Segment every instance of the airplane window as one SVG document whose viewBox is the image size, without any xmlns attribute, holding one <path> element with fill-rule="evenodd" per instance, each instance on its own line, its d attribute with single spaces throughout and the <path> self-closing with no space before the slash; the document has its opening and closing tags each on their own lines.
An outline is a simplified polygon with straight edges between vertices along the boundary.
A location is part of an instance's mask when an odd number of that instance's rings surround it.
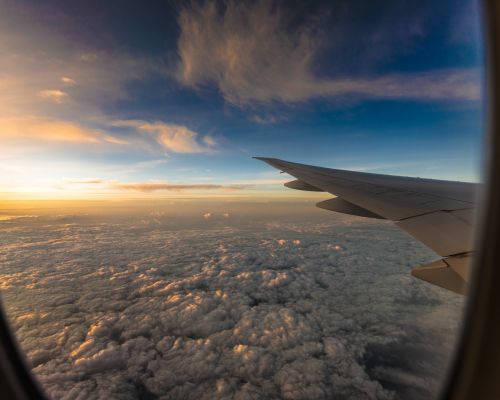
<svg viewBox="0 0 500 400">
<path fill-rule="evenodd" d="M 453 357 L 469 289 L 484 135 L 483 51 L 480 4 L 475 0 L 441 1 L 258 1 L 129 2 L 4 0 L 0 5 L 0 233 L 0 291 L 4 312 L 34 378 L 51 399 L 438 399 Z"/>
</svg>

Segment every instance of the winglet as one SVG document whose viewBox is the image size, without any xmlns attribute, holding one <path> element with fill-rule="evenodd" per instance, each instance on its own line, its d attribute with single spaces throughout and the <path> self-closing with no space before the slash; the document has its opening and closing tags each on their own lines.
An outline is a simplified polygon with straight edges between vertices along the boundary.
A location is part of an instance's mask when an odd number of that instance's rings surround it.
<svg viewBox="0 0 500 400">
<path fill-rule="evenodd" d="M 252 157 L 255 159 L 266 162 L 268 164 L 273 167 L 282 171 L 284 171 L 287 169 L 293 168 L 293 163 L 288 162 L 280 159 L 267 157 Z"/>
</svg>

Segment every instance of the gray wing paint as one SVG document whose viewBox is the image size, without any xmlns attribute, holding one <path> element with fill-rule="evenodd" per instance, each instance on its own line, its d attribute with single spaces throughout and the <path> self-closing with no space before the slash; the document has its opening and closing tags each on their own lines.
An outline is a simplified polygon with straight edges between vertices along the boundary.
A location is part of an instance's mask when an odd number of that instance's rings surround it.
<svg viewBox="0 0 500 400">
<path fill-rule="evenodd" d="M 470 272 L 470 260 L 473 250 L 473 230 L 478 184 L 367 173 L 325 168 L 289 162 L 273 158 L 255 157 L 274 167 L 293 176 L 296 180 L 286 183 L 287 187 L 300 190 L 329 192 L 337 197 L 318 203 L 318 207 L 333 211 L 366 217 L 392 220 L 401 228 L 436 252 L 441 258 L 427 265 L 413 268 L 412 275 L 434 284 L 462 294 L 466 294 Z"/>
</svg>

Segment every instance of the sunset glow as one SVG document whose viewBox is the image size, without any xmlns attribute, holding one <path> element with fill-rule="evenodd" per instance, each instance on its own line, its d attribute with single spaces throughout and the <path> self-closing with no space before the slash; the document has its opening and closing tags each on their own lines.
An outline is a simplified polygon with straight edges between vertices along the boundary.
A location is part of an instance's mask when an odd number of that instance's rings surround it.
<svg viewBox="0 0 500 400">
<path fill-rule="evenodd" d="M 298 18 L 301 29 L 289 29 L 295 12 L 278 12 L 265 1 L 243 6 L 230 1 L 224 14 L 211 3 L 197 3 L 176 9 L 158 5 L 156 23 L 148 24 L 145 11 L 124 11 L 116 16 L 112 9 L 81 5 L 80 10 L 28 2 L 6 2 L 1 6 L 0 115 L 0 199 L 68 199 L 206 197 L 266 197 L 301 196 L 281 188 L 286 179 L 250 157 L 271 156 L 344 169 L 461 180 L 478 180 L 480 167 L 481 91 L 477 30 L 472 29 L 476 17 L 467 3 L 454 8 L 456 15 L 430 17 L 424 7 L 415 11 L 414 19 L 403 22 L 410 28 L 400 35 L 406 47 L 396 43 L 378 27 L 368 22 L 354 35 L 331 38 L 332 26 L 339 32 L 350 29 L 341 18 L 359 11 L 339 11 L 316 23 L 323 7 L 312 8 L 307 17 Z M 377 31 L 386 51 L 374 56 L 370 43 L 353 41 L 355 37 L 370 35 Z M 336 56 L 340 49 L 352 47 L 365 57 L 362 68 L 357 58 L 346 52 L 341 60 Z M 397 26 L 397 12 L 391 10 L 385 20 Z M 425 52 L 428 64 L 419 68 L 419 60 Z M 140 30 L 145 38 L 133 35 Z"/>
</svg>

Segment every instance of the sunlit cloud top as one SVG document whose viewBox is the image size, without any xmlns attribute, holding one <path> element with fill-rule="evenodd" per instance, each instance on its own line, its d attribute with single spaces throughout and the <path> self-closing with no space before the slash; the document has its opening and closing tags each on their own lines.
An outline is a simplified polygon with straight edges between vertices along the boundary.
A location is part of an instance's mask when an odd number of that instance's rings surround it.
<svg viewBox="0 0 500 400">
<path fill-rule="evenodd" d="M 254 156 L 269 156 L 339 168 L 357 166 L 371 172 L 466 180 L 478 179 L 482 133 L 482 53 L 477 2 L 470 0 L 435 2 L 402 5 L 397 1 L 382 2 L 316 1 L 305 4 L 276 1 L 204 1 L 177 3 L 153 2 L 146 7 L 139 2 L 105 2 L 34 2 L 4 1 L 0 7 L 0 124 L 0 183 L 2 196 L 23 198 L 37 192 L 49 197 L 105 196 L 117 192 L 167 196 L 175 186 L 185 193 L 195 192 L 211 196 L 237 192 L 249 196 L 274 194 L 289 195 L 281 186 L 283 177 L 250 158 Z M 82 182 L 90 176 L 102 183 L 84 186 L 67 182 Z M 255 182 L 240 187 L 237 182 Z"/>
</svg>

